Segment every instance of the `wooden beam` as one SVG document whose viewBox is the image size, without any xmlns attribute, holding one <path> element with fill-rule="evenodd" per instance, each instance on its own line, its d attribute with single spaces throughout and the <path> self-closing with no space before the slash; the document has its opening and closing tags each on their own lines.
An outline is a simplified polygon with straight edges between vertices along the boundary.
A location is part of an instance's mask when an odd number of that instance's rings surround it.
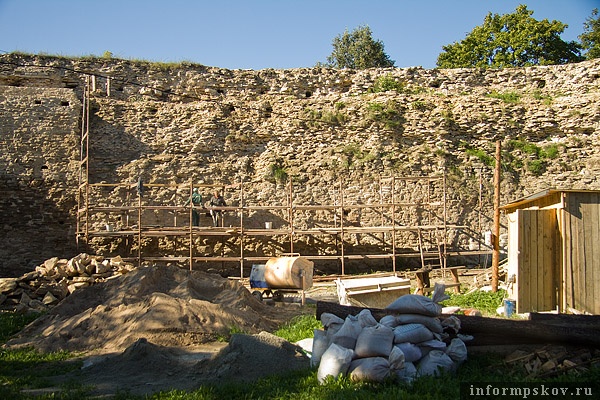
<svg viewBox="0 0 600 400">
<path fill-rule="evenodd" d="M 474 336 L 473 340 L 465 343 L 469 346 L 492 345 L 506 345 L 555 343 L 568 344 L 588 345 L 600 348 L 600 337 L 597 326 L 598 317 L 588 323 L 581 322 L 581 316 L 571 319 L 566 315 L 561 317 L 561 324 L 556 324 L 551 321 L 535 320 L 521 320 L 458 315 L 453 315 L 461 320 L 460 333 Z M 316 318 L 320 319 L 322 314 L 326 312 L 333 314 L 343 319 L 350 315 L 356 315 L 367 308 L 361 307 L 340 305 L 336 303 L 317 301 Z M 389 310 L 373 308 L 368 308 L 374 318 L 378 320 L 387 315 L 394 315 L 395 313 Z M 446 318 L 451 315 L 442 315 L 441 318 Z"/>
</svg>

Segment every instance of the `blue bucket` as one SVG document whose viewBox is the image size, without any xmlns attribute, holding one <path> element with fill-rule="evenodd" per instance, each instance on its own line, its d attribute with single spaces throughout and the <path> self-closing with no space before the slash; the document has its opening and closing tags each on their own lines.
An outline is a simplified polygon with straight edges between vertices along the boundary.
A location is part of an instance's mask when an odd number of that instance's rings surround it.
<svg viewBox="0 0 600 400">
<path fill-rule="evenodd" d="M 506 316 L 510 318 L 516 311 L 516 301 L 511 299 L 505 299 L 504 302 L 504 312 Z"/>
</svg>

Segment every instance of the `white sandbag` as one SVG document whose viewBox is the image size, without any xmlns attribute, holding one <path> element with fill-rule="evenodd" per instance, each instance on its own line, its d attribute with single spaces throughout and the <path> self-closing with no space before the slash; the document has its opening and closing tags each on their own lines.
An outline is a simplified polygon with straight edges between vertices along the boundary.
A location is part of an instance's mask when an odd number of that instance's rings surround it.
<svg viewBox="0 0 600 400">
<path fill-rule="evenodd" d="M 395 370 L 403 369 L 406 361 L 405 356 L 402 350 L 395 346 L 392 349 L 388 358 L 388 361 L 390 365 L 390 369 Z"/>
<path fill-rule="evenodd" d="M 371 357 L 369 358 L 359 358 L 352 361 L 349 367 L 348 372 L 351 380 L 355 382 L 363 381 L 366 382 L 381 382 L 388 378 L 391 372 L 389 363 L 387 358 L 381 357 Z"/>
<path fill-rule="evenodd" d="M 378 323 L 376 319 L 373 316 L 370 310 L 368 309 L 363 309 L 357 316 L 358 320 L 363 328 L 366 327 L 376 326 Z"/>
<path fill-rule="evenodd" d="M 392 349 L 394 340 L 394 334 L 393 329 L 380 324 L 375 325 L 377 326 L 368 326 L 362 329 L 356 341 L 355 349 L 355 353 L 358 358 L 375 357 L 388 357 Z"/>
<path fill-rule="evenodd" d="M 421 359 L 423 355 L 421 349 L 417 345 L 407 342 L 396 344 L 395 343 L 394 347 L 400 349 L 404 354 L 405 358 L 405 362 L 415 362 Z"/>
<path fill-rule="evenodd" d="M 436 282 L 432 298 L 426 296 L 410 294 L 404 295 L 400 297 L 385 308 L 387 309 L 402 314 L 418 314 L 435 317 L 441 315 L 442 306 L 438 303 L 450 297 L 445 294 L 445 285 Z"/>
<path fill-rule="evenodd" d="M 430 330 L 435 333 L 442 333 L 443 331 L 442 323 L 440 322 L 439 318 L 435 317 L 426 316 L 418 314 L 401 314 L 395 317 L 399 324 L 419 323 L 425 326 Z"/>
<path fill-rule="evenodd" d="M 405 362 L 404 367 L 404 368 L 395 371 L 396 376 L 400 381 L 411 384 L 410 383 L 416 378 L 417 374 L 417 369 L 413 363 L 411 362 Z"/>
<path fill-rule="evenodd" d="M 444 371 L 451 371 L 455 369 L 454 361 L 444 352 L 440 350 L 432 350 L 419 361 L 417 368 L 418 374 L 421 376 L 436 376 L 440 374 Z"/>
<path fill-rule="evenodd" d="M 330 313 L 322 313 L 320 319 L 323 326 L 326 330 L 332 330 L 334 334 L 343 325 L 344 321 L 345 320 L 341 318 L 334 314 Z"/>
<path fill-rule="evenodd" d="M 310 357 L 312 357 L 312 353 L 314 338 L 306 338 L 298 341 L 294 343 L 296 345 L 302 348 L 303 351 Z"/>
<path fill-rule="evenodd" d="M 329 346 L 330 342 L 329 337 L 328 339 L 327 334 L 324 330 L 316 329 L 314 331 L 313 343 L 312 347 L 310 363 L 311 367 L 317 367 L 321 360 L 322 356 Z"/>
<path fill-rule="evenodd" d="M 405 325 L 400 325 L 393 329 L 394 335 L 394 343 L 405 343 L 403 342 L 417 343 L 433 339 L 433 333 L 422 324 L 407 324 Z"/>
<path fill-rule="evenodd" d="M 455 336 L 461 340 L 466 343 L 467 342 L 474 340 L 474 336 L 465 334 L 460 334 L 460 333 Z"/>
<path fill-rule="evenodd" d="M 422 353 L 423 356 L 427 355 L 431 350 L 440 350 L 445 351 L 447 346 L 446 343 L 440 340 L 436 339 L 432 339 L 424 342 L 418 343 L 417 346 L 421 349 Z"/>
<path fill-rule="evenodd" d="M 357 318 L 353 318 L 349 315 L 345 320 L 342 326 L 333 336 L 331 340 L 333 344 L 334 343 L 345 348 L 354 350 L 356 343 L 357 338 L 362 330 L 360 323 Z"/>
<path fill-rule="evenodd" d="M 456 365 L 462 364 L 467 358 L 467 348 L 465 344 L 462 340 L 458 338 L 454 338 L 449 345 L 445 351 L 448 356 L 454 361 Z"/>
<path fill-rule="evenodd" d="M 398 320 L 397 322 L 396 316 L 392 315 L 386 315 L 380 319 L 379 323 L 385 326 L 387 326 L 391 328 L 394 328 L 399 325 Z"/>
<path fill-rule="evenodd" d="M 458 333 L 461 327 L 461 322 L 459 318 L 455 316 L 449 316 L 441 321 L 442 328 L 448 331 L 452 330 L 454 334 Z"/>
<path fill-rule="evenodd" d="M 336 379 L 341 375 L 345 375 L 347 372 L 353 357 L 353 351 L 339 346 L 334 343 L 332 343 L 325 352 L 321 358 L 317 374 L 317 378 L 321 383 L 325 380 L 327 376 L 331 376 Z"/>
</svg>

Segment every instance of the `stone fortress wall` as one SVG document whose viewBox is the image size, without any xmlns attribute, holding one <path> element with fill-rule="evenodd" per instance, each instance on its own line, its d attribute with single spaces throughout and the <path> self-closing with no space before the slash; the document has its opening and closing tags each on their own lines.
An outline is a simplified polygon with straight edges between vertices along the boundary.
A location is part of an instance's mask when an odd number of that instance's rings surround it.
<svg viewBox="0 0 600 400">
<path fill-rule="evenodd" d="M 502 204 L 550 187 L 569 189 L 600 189 L 600 145 L 600 60 L 575 64 L 500 70 L 396 68 L 354 71 L 314 68 L 279 70 L 233 70 L 189 64 L 172 65 L 99 58 L 74 59 L 8 54 L 0 57 L 0 222 L 1 226 L 0 270 L 9 275 L 27 271 L 49 257 L 71 257 L 77 253 L 75 232 L 82 108 L 81 100 L 86 76 L 94 76 L 90 107 L 90 183 L 129 183 L 133 188 L 104 188 L 96 200 L 105 204 L 123 205 L 135 197 L 135 183 L 140 175 L 145 183 L 166 185 L 150 189 L 144 201 L 168 205 L 183 205 L 189 189 L 166 187 L 186 184 L 225 185 L 225 195 L 230 205 L 240 204 L 239 182 L 243 182 L 245 204 L 280 205 L 286 202 L 287 188 L 277 181 L 277 172 L 285 172 L 293 184 L 294 204 L 317 205 L 339 202 L 339 189 L 343 187 L 345 204 L 372 204 L 381 201 L 381 177 L 447 175 L 447 222 L 468 227 L 472 235 L 491 228 L 493 184 L 489 157 L 493 157 L 496 139 L 503 143 Z M 250 227 L 264 225 L 264 221 L 285 224 L 285 210 L 255 212 L 247 222 Z M 196 244 L 199 251 L 234 253 L 234 247 L 209 238 Z M 378 213 L 366 210 L 350 212 L 347 219 L 367 225 L 377 225 Z M 96 252 L 119 253 L 123 245 L 100 240 L 94 243 Z M 284 249 L 268 239 L 248 250 L 257 253 Z M 456 248 L 466 248 L 469 237 L 453 231 L 448 244 Z M 326 223 L 330 214 L 306 212 L 302 219 L 307 223 Z M 423 188 L 406 188 L 413 201 L 423 201 Z M 407 210 L 406 222 L 420 224 L 423 217 Z M 377 91 L 377 84 L 395 82 L 395 90 Z M 332 243 L 316 240 L 298 245 L 331 247 Z M 378 246 L 378 241 L 363 237 L 360 246 Z M 414 248 L 414 237 L 406 236 L 406 248 Z M 170 216 L 146 216 L 158 223 Z M 167 253 L 178 245 L 162 243 Z"/>
</svg>

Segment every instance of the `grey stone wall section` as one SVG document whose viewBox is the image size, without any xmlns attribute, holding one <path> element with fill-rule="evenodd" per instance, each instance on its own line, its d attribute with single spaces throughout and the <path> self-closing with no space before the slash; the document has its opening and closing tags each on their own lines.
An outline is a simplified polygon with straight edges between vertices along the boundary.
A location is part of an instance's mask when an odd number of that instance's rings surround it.
<svg viewBox="0 0 600 400">
<path fill-rule="evenodd" d="M 478 208 L 479 174 L 483 179 L 483 230 L 491 227 L 493 170 L 466 147 L 494 155 L 494 142 L 500 139 L 507 150 L 502 183 L 502 203 L 551 187 L 599 190 L 600 152 L 598 137 L 600 130 L 600 60 L 575 64 L 500 70 L 396 68 L 355 71 L 314 68 L 279 70 L 233 70 L 189 64 L 167 65 L 111 59 L 70 59 L 6 54 L 0 57 L 0 178 L 4 187 L 0 205 L 1 242 L 0 267 L 4 271 L 29 270 L 47 258 L 75 256 L 74 217 L 78 173 L 81 97 L 85 73 L 95 73 L 95 89 L 91 101 L 91 182 L 135 182 L 140 175 L 148 183 L 183 184 L 189 181 L 230 185 L 226 192 L 230 204 L 239 204 L 235 185 L 244 180 L 246 201 L 251 204 L 282 204 L 286 198 L 270 174 L 273 164 L 283 167 L 294 182 L 295 201 L 302 204 L 332 204 L 337 186 L 343 181 L 349 203 L 378 202 L 380 176 L 434 175 L 447 172 L 449 223 L 477 227 L 480 215 Z M 153 189 L 151 200 L 159 204 L 182 204 L 186 193 Z M 512 141 L 558 150 L 554 158 L 542 160 L 522 148 L 510 147 Z M 372 93 L 373 84 L 384 75 L 404 84 L 404 90 Z M 101 194 L 106 204 L 120 204 L 125 192 L 114 190 Z M 466 247 L 468 238 L 457 234 L 450 238 L 452 246 Z M 277 211 L 267 215 L 254 215 L 257 227 L 267 219 L 278 217 Z M 509 103 L 498 96 L 515 93 L 519 100 Z M 543 161 L 542 168 L 529 167 L 533 161 Z M 359 216 L 367 224 L 371 217 L 367 214 Z"/>
</svg>

